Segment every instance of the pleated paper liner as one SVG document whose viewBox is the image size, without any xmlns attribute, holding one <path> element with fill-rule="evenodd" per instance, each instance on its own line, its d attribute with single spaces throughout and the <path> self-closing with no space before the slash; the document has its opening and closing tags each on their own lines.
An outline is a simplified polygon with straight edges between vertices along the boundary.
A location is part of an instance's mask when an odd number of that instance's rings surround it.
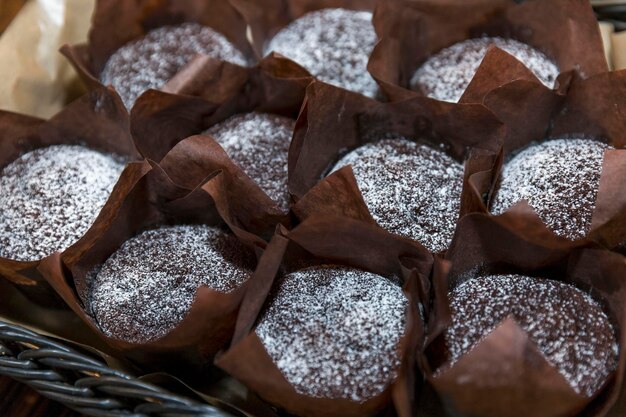
<svg viewBox="0 0 626 417">
<path fill-rule="evenodd" d="M 164 86 L 163 91 L 150 90 L 139 97 L 131 113 L 131 127 L 138 146 L 145 156 L 158 161 L 179 141 L 189 136 L 199 134 L 210 127 L 236 114 L 256 111 L 281 115 L 296 119 L 303 100 L 306 87 L 312 80 L 308 73 L 291 61 L 272 54 L 253 67 L 247 68 L 201 56 L 194 60 Z"/>
<path fill-rule="evenodd" d="M 185 139 L 177 144 L 166 156 L 159 165 L 173 182 L 188 189 L 193 189 L 203 180 L 218 175 L 216 180 L 211 179 L 202 186 L 203 190 L 213 198 L 216 208 L 220 213 L 231 229 L 236 230 L 244 239 L 250 232 L 263 239 L 270 240 L 278 223 L 289 227 L 290 219 L 287 213 L 283 212 L 269 196 L 249 177 L 245 173 L 240 166 L 233 162 L 219 144 L 211 136 L 197 135 Z M 260 240 L 258 246 L 263 246 Z"/>
<path fill-rule="evenodd" d="M 208 134 L 199 136 L 203 131 L 236 114 L 254 112 L 275 114 L 295 119 L 301 107 L 306 87 L 312 80 L 300 67 L 274 54 L 264 59 L 255 67 L 245 68 L 199 56 L 166 85 L 167 92 L 152 90 L 145 93 L 139 98 L 131 113 L 131 129 L 138 147 L 146 157 L 159 161 L 168 152 L 181 155 L 185 162 L 174 161 L 170 158 L 161 160 L 161 166 L 175 182 L 193 188 L 215 171 L 222 169 L 229 171 L 237 182 L 254 183 L 244 172 L 247 167 L 241 167 L 229 158 L 219 144 Z M 268 197 L 259 187 L 255 186 L 254 199 L 260 199 L 275 207 L 268 213 L 276 219 L 271 224 L 286 223 L 287 213 Z M 246 204 L 247 193 L 242 193 L 242 199 L 234 204 Z M 273 227 L 262 234 L 268 238 L 273 234 Z M 248 211 L 252 214 L 257 212 L 253 202 Z M 195 168 L 192 172 L 187 168 L 191 163 Z M 191 135 L 197 135 L 191 139 L 186 137 Z"/>
<path fill-rule="evenodd" d="M 128 115 L 120 99 L 113 91 L 103 88 L 94 91 L 78 99 L 49 120 L 45 120 L 8 112 L 0 112 L 0 166 L 4 167 L 25 153 L 36 149 L 60 144 L 75 145 L 84 145 L 92 149 L 115 154 L 126 158 L 130 162 L 121 177 L 133 178 L 140 169 L 140 164 L 131 162 L 141 159 L 130 134 Z M 28 262 L 0 258 L 0 274 L 14 284 L 29 298 L 43 306 L 62 308 L 63 304 L 43 279 L 37 270 L 40 260 Z M 110 198 L 99 216 L 102 217 L 118 203 L 114 198 Z M 125 186 L 118 184 L 114 193 L 122 191 Z"/>
<path fill-rule="evenodd" d="M 242 52 L 251 63 L 255 60 L 252 48 L 246 37 L 246 22 L 227 0 L 141 0 L 130 2 L 123 0 L 98 0 L 92 19 L 92 23 L 87 44 L 66 45 L 60 50 L 68 58 L 88 88 L 97 88 L 101 86 L 100 75 L 110 56 L 122 46 L 145 35 L 151 30 L 161 27 L 191 22 L 207 26 L 222 34 Z"/>
<path fill-rule="evenodd" d="M 511 122 L 509 115 L 522 114 L 524 119 L 520 118 L 509 126 L 504 143 L 505 157 L 533 142 L 540 142 L 553 138 L 577 138 L 582 137 L 598 139 L 616 148 L 605 151 L 599 189 L 592 218 L 589 237 L 612 249 L 626 240 L 626 193 L 622 185 L 626 174 L 626 150 L 623 149 L 626 144 L 626 101 L 623 97 L 623 93 L 626 89 L 626 70 L 600 74 L 584 79 L 574 75 L 569 79 L 567 91 L 548 101 L 544 100 L 550 93 L 548 89 L 536 83 L 524 81 L 514 81 L 490 91 L 484 98 L 484 103 L 501 117 Z M 497 185 L 502 161 L 498 161 L 487 176 L 495 180 L 493 187 Z M 475 81 L 488 80 L 478 73 L 467 92 L 472 89 Z M 491 200 L 487 199 L 482 211 L 487 213 Z M 493 51 L 489 54 L 494 57 L 497 53 Z"/>
<path fill-rule="evenodd" d="M 626 89 L 626 69 L 618 72 L 596 75 L 585 80 L 575 79 L 572 83 L 559 114 L 553 118 L 553 126 L 550 136 L 554 137 L 573 133 L 581 133 L 604 140 L 617 149 L 605 152 L 602 169 L 602 174 L 595 208 L 593 213 L 589 237 L 609 248 L 613 248 L 626 242 L 626 192 L 623 183 L 626 178 L 626 110 L 626 101 L 623 94 Z"/>
<path fill-rule="evenodd" d="M 354 219 L 323 214 L 309 217 L 292 231 L 280 227 L 260 261 L 254 279 L 254 290 L 248 291 L 239 314 L 236 331 L 231 347 L 217 358 L 216 364 L 231 375 L 244 383 L 263 398 L 280 409 L 301 416 L 369 416 L 390 408 L 393 401 L 399 416 L 413 416 L 412 400 L 415 390 L 414 353 L 423 340 L 424 325 L 417 311 L 421 302 L 418 288 L 428 276 L 432 259 L 425 249 L 412 241 L 392 235 L 372 224 Z M 410 301 L 407 311 L 407 326 L 400 345 L 402 362 L 397 378 L 380 394 L 367 400 L 357 401 L 344 398 L 316 398 L 300 393 L 289 383 L 269 356 L 254 330 L 259 315 L 262 311 L 275 281 L 284 273 L 315 264 L 347 265 L 389 277 L 395 276 L 400 278 L 405 292 Z"/>
<path fill-rule="evenodd" d="M 461 162 L 465 161 L 464 183 L 460 215 L 479 210 L 483 204 L 483 196 L 490 193 L 493 182 L 494 167 L 498 165 L 501 158 L 501 148 L 505 132 L 504 127 L 488 109 L 479 104 L 467 104 L 447 103 L 423 97 L 416 97 L 396 103 L 382 103 L 355 93 L 316 81 L 307 88 L 307 96 L 297 123 L 290 151 L 289 162 L 289 185 L 291 194 L 298 199 L 319 182 L 334 164 L 348 151 L 364 144 L 393 135 L 397 135 L 428 144 L 438 149 L 442 147 L 448 155 Z M 339 210 L 349 210 L 339 206 Z M 329 189 L 329 196 L 333 195 Z"/>
<path fill-rule="evenodd" d="M 307 13 L 326 8 L 340 8 L 352 10 L 361 10 L 374 11 L 375 0 L 230 0 L 233 5 L 243 17 L 250 28 L 252 37 L 252 43 L 257 56 L 263 56 L 266 44 L 283 28 L 295 20 Z"/>
<path fill-rule="evenodd" d="M 510 213 L 495 217 L 477 213 L 468 215 L 459 222 L 457 233 L 444 261 L 436 259 L 433 277 L 434 295 L 433 313 L 425 347 L 418 357 L 418 364 L 439 397 L 444 408 L 455 415 L 477 417 L 514 416 L 619 416 L 626 404 L 623 382 L 626 359 L 626 312 L 624 300 L 626 296 L 626 260 L 622 256 L 600 248 L 592 242 L 572 242 L 551 233 L 526 204 L 520 204 Z M 442 336 L 450 321 L 448 291 L 470 276 L 479 276 L 492 273 L 514 273 L 552 279 L 573 285 L 592 295 L 603 307 L 615 327 L 619 348 L 618 366 L 605 385 L 591 399 L 577 393 L 545 358 L 525 331 L 511 318 L 507 319 L 454 364 L 448 367 Z M 423 407 L 434 415 L 441 415 L 441 406 L 434 405 L 434 398 L 421 397 Z M 520 222 L 522 216 L 527 220 Z"/>
<path fill-rule="evenodd" d="M 145 162 L 145 174 L 127 188 L 127 193 L 114 196 L 121 202 L 110 214 L 95 224 L 88 237 L 73 248 L 63 258 L 58 254 L 44 261 L 39 268 L 50 284 L 77 315 L 116 352 L 146 370 L 168 371 L 180 376 L 197 375 L 210 367 L 212 356 L 229 342 L 234 328 L 236 315 L 241 301 L 249 286 L 250 280 L 231 292 L 222 293 L 203 286 L 198 289 L 194 300 L 185 318 L 173 329 L 161 338 L 145 343 L 132 343 L 108 336 L 102 331 L 85 309 L 86 304 L 88 273 L 100 265 L 126 241 L 142 231 L 161 225 L 180 224 L 202 224 L 226 226 L 259 257 L 267 243 L 252 231 L 256 228 L 267 229 L 268 225 L 246 224 L 252 216 L 239 204 L 240 196 L 250 200 L 255 191 L 247 189 L 247 184 L 231 187 L 231 173 L 225 170 L 214 172 L 205 183 L 192 190 L 174 183 L 157 163 Z M 182 165 L 186 162 L 179 153 L 166 156 L 171 162 Z M 268 208 L 263 201 L 257 201 L 255 211 Z"/>
<path fill-rule="evenodd" d="M 562 74 L 575 71 L 585 78 L 608 71 L 599 29 L 591 7 L 587 0 L 557 0 L 549 1 L 533 0 L 520 3 L 509 0 L 484 1 L 476 0 L 465 1 L 461 0 L 392 0 L 378 3 L 374 21 L 380 40 L 371 57 L 368 69 L 379 83 L 385 94 L 392 100 L 403 99 L 420 93 L 409 90 L 410 80 L 417 69 L 433 54 L 456 43 L 485 35 L 516 39 L 537 49 L 553 59 Z"/>
</svg>

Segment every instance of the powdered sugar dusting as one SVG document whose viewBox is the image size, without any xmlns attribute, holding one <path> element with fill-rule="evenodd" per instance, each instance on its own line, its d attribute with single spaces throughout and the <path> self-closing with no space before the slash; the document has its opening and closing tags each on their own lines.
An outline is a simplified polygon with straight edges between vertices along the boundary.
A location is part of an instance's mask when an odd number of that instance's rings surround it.
<svg viewBox="0 0 626 417">
<path fill-rule="evenodd" d="M 146 231 L 127 241 L 98 269 L 90 274 L 89 304 L 90 312 L 105 334 L 129 342 L 142 343 L 158 339 L 174 329 L 186 315 L 193 302 L 197 288 L 205 285 L 217 291 L 227 293 L 240 286 L 252 274 L 253 256 L 235 237 L 216 228 L 203 225 L 177 225 Z"/>
<path fill-rule="evenodd" d="M 450 293 L 452 323 L 445 336 L 451 357 L 451 363 L 455 362 L 498 326 L 507 317 L 512 316 L 545 356 L 559 371 L 577 392 L 590 397 L 600 389 L 617 364 L 618 346 L 613 328 L 598 302 L 575 287 L 558 281 L 534 278 L 517 275 L 494 275 L 470 279 L 459 285 Z"/>
<path fill-rule="evenodd" d="M 290 198 L 287 186 L 288 172 L 288 153 L 295 121 L 286 117 L 270 114 L 253 112 L 245 114 L 236 115 L 208 129 L 205 133 L 212 135 L 228 154 L 278 205 L 282 209 L 286 211 L 289 209 Z"/>
<path fill-rule="evenodd" d="M 520 152 L 504 165 L 501 182 L 493 201 L 492 210 L 493 214 L 500 214 L 524 198 L 547 225 L 557 234 L 572 240 L 583 237 L 589 232 L 600 182 L 604 151 L 611 148 L 606 144 L 588 139 L 556 139 L 537 144 L 533 144 Z"/>
<path fill-rule="evenodd" d="M 112 85 L 121 96 L 127 108 L 131 108 L 137 98 L 145 91 L 149 89 L 159 89 L 198 54 L 202 54 L 214 58 L 245 66 L 247 62 L 243 54 L 221 34 L 208 27 L 193 23 L 185 23 L 180 25 L 161 27 L 150 31 L 143 37 L 127 44 L 118 49 L 108 60 L 100 77 L 102 83 L 106 85 Z"/>
<path fill-rule="evenodd" d="M 57 145 L 31 151 L 23 155 L 4 168 L 0 174 L 0 256 L 18 261 L 34 261 L 45 257 L 57 251 L 64 251 L 81 238 L 92 225 L 108 198 L 124 167 L 124 162 L 117 156 L 101 153 L 82 146 L 64 145 Z"/>
<path fill-rule="evenodd" d="M 411 81 L 412 89 L 422 91 L 428 96 L 439 100 L 451 102 L 458 102 L 472 79 L 489 48 L 493 45 L 512 55 L 524 64 L 547 87 L 552 88 L 559 73 L 558 68 L 553 61 L 544 54 L 528 45 L 516 40 L 497 37 L 486 37 L 484 38 L 470 39 L 453 45 L 440 51 L 429 58 L 414 74 Z"/>
<path fill-rule="evenodd" d="M 374 219 L 386 230 L 418 241 L 431 251 L 438 252 L 447 249 L 453 236 L 460 209 L 460 202 L 463 180 L 463 166 L 444 153 L 427 146 L 402 138 L 395 138 L 369 143 L 354 150 L 342 158 L 334 167 L 333 172 L 345 166 L 351 165 L 365 201 Z"/>
<path fill-rule="evenodd" d="M 307 14 L 294 21 L 276 35 L 265 48 L 265 54 L 275 51 L 291 59 L 306 68 L 312 75 L 325 82 L 372 97 L 377 95 L 378 87 L 375 81 L 367 71 L 368 60 L 378 38 L 372 24 L 372 12 L 341 9 L 322 9 Z"/>
<path fill-rule="evenodd" d="M 400 363 L 399 342 L 405 330 L 405 317 L 408 301 L 400 288 L 383 277 L 356 269 L 337 266 L 324 266 L 305 269 L 285 276 L 276 295 L 261 319 L 256 332 L 270 356 L 288 381 L 300 394 L 322 398 L 343 398 L 355 401 L 364 401 L 383 392 L 388 385 L 395 380 Z"/>
</svg>

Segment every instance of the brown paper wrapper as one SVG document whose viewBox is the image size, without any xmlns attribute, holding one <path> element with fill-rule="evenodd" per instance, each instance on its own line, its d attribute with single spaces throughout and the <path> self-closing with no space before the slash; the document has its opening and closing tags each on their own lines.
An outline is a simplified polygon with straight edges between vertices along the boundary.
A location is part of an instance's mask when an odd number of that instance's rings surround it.
<svg viewBox="0 0 626 417">
<path fill-rule="evenodd" d="M 552 234 L 526 204 L 521 204 L 502 216 L 492 217 L 477 213 L 468 215 L 460 221 L 455 238 L 444 260 L 437 260 L 433 275 L 434 295 L 434 310 L 424 351 L 420 353 L 418 363 L 442 401 L 444 408 L 460 416 L 575 416 L 595 416 L 619 415 L 625 406 L 623 380 L 626 363 L 626 312 L 624 308 L 626 261 L 623 256 L 595 247 L 593 243 L 571 242 Z M 450 320 L 447 292 L 466 277 L 490 273 L 517 273 L 562 281 L 571 284 L 591 293 L 594 298 L 601 302 L 614 325 L 620 346 L 618 367 L 605 386 L 594 398 L 588 398 L 575 392 L 560 373 L 545 358 L 523 329 L 512 319 L 505 320 L 453 366 L 447 365 L 443 334 Z M 520 217 L 526 217 L 526 222 L 520 222 Z"/>
<path fill-rule="evenodd" d="M 100 74 L 110 56 L 122 46 L 145 35 L 148 31 L 164 26 L 193 22 L 210 27 L 222 34 L 252 61 L 254 60 L 252 49 L 246 38 L 246 24 L 240 15 L 227 0 L 141 0 L 130 2 L 123 0 L 98 0 L 92 18 L 92 23 L 87 44 L 65 45 L 61 50 L 75 68 L 83 82 L 91 89 L 102 86 L 99 80 Z"/>
<path fill-rule="evenodd" d="M 605 152 L 599 189 L 591 225 L 590 238 L 599 242 L 610 249 L 626 242 L 626 193 L 623 186 L 623 180 L 626 176 L 626 103 L 623 93 L 626 89 L 626 70 L 593 76 L 585 80 L 574 79 L 558 115 L 552 119 L 553 127 L 550 133 L 551 137 L 572 134 L 582 134 L 602 139 L 617 149 Z"/>
<path fill-rule="evenodd" d="M 213 138 L 207 135 L 184 139 L 189 136 L 199 134 L 214 125 L 236 114 L 255 111 L 277 114 L 296 119 L 301 107 L 306 87 L 313 80 L 301 67 L 279 56 L 272 55 L 265 58 L 255 67 L 245 68 L 204 57 L 198 57 L 169 82 L 164 88 L 167 92 L 151 90 L 142 95 L 137 101 L 131 113 L 131 129 L 139 149 L 148 158 L 159 160 L 168 152 L 181 155 L 185 163 L 173 163 L 163 160 L 161 166 L 175 182 L 192 189 L 217 170 L 226 170 L 233 181 L 226 190 L 244 198 L 232 204 L 248 207 L 241 212 L 250 212 L 251 216 L 272 217 L 272 221 L 258 220 L 264 225 L 271 224 L 272 228 L 258 232 L 269 239 L 278 223 L 288 224 L 286 214 L 245 174 L 244 169 L 231 160 Z M 236 191 L 242 182 L 250 193 L 240 193 Z M 252 200 L 249 205 L 246 199 L 251 196 Z M 257 205 L 258 201 L 263 201 L 262 207 Z M 190 163 L 195 167 L 189 171 Z"/>
<path fill-rule="evenodd" d="M 609 248 L 613 248 L 626 240 L 626 194 L 621 183 L 626 176 L 626 152 L 623 148 L 626 144 L 626 102 L 621 94 L 626 88 L 626 70 L 596 75 L 584 80 L 572 73 L 567 82 L 567 89 L 556 94 L 536 83 L 518 80 L 504 85 L 487 93 L 483 102 L 499 116 L 506 120 L 508 130 L 504 143 L 504 151 L 506 156 L 534 142 L 559 137 L 590 137 L 603 140 L 617 149 L 605 152 L 601 180 L 589 236 Z M 501 167 L 501 161 L 493 166 L 485 175 L 497 181 Z M 475 84 L 488 83 L 488 76 L 477 75 L 465 94 L 469 93 Z M 487 213 L 490 202 L 488 197 L 482 211 Z M 497 54 L 492 50 L 485 59 L 495 58 Z"/>
<path fill-rule="evenodd" d="M 483 206 L 483 196 L 490 193 L 497 165 L 501 158 L 501 145 L 505 132 L 503 126 L 490 111 L 480 104 L 466 104 L 446 103 L 423 97 L 416 97 L 400 102 L 382 103 L 324 83 L 316 81 L 307 88 L 306 100 L 296 125 L 289 158 L 289 190 L 296 199 L 303 199 L 305 194 L 319 182 L 337 160 L 347 151 L 392 134 L 423 141 L 435 147 L 442 146 L 451 156 L 460 161 L 466 161 L 462 199 L 461 215 L 478 210 Z M 342 215 L 351 215 L 363 219 L 371 216 L 362 214 L 362 198 L 353 196 L 352 191 L 346 191 L 350 196 L 344 206 L 334 205 L 321 209 L 327 211 L 336 208 Z M 345 190 L 359 191 L 353 180 L 339 180 L 345 184 L 352 182 Z M 328 199 L 336 198 L 332 187 L 328 187 Z"/>
<path fill-rule="evenodd" d="M 294 20 L 310 12 L 326 8 L 341 8 L 355 10 L 374 10 L 375 0 L 231 0 L 233 5 L 243 17 L 250 28 L 253 46 L 258 56 L 264 56 L 264 47 L 281 29 L 288 25 Z"/>
<path fill-rule="evenodd" d="M 99 151 L 112 153 L 125 157 L 130 161 L 137 161 L 139 157 L 130 133 L 128 115 L 119 97 L 111 90 L 103 88 L 92 92 L 75 101 L 48 121 L 14 113 L 0 111 L 0 167 L 4 167 L 25 153 L 38 148 L 62 144 L 80 144 Z M 12 282 L 28 297 L 44 306 L 61 307 L 64 305 L 45 282 L 37 270 L 40 260 L 31 262 L 17 261 L 0 257 L 0 275 Z M 130 163 L 122 175 L 132 177 L 134 172 L 138 169 L 136 164 Z M 103 209 L 100 215 L 115 206 L 115 198 L 111 197 Z M 112 194 L 117 193 L 118 185 Z"/>
<path fill-rule="evenodd" d="M 513 38 L 530 45 L 553 58 L 562 74 L 574 70 L 585 78 L 608 70 L 598 25 L 588 1 L 570 0 L 541 1 L 536 0 L 520 3 L 508 0 L 486 2 L 481 0 L 464 1 L 460 0 L 435 1 L 431 0 L 395 0 L 380 3 L 373 22 L 381 39 L 370 58 L 369 70 L 380 85 L 385 94 L 392 100 L 402 99 L 417 94 L 409 90 L 409 83 L 415 71 L 433 54 L 444 48 L 465 40 L 486 35 Z M 517 78 L 508 78 L 511 82 Z"/>
<path fill-rule="evenodd" d="M 360 416 L 373 415 L 389 406 L 393 399 L 399 416 L 413 416 L 413 401 L 415 389 L 414 352 L 423 339 L 424 325 L 418 313 L 422 300 L 418 288 L 427 283 L 432 259 L 425 249 L 412 241 L 392 235 L 369 223 L 350 218 L 324 214 L 311 216 L 290 232 L 283 228 L 279 228 L 261 259 L 254 278 L 254 288 L 247 292 L 238 318 L 237 327 L 231 347 L 217 358 L 216 364 L 249 387 L 267 401 L 288 412 L 303 416 Z M 295 270 L 315 264 L 338 264 L 356 267 L 389 277 L 394 276 L 401 278 L 410 303 L 407 313 L 407 327 L 401 343 L 402 365 L 397 379 L 380 395 L 362 402 L 356 402 L 346 399 L 315 398 L 296 392 L 294 388 L 285 378 L 269 356 L 253 329 L 270 293 L 275 279 L 286 271 Z"/>
<path fill-rule="evenodd" d="M 255 111 L 278 114 L 296 119 L 303 100 L 306 87 L 312 80 L 306 71 L 291 61 L 272 54 L 253 67 L 247 68 L 205 57 L 198 57 L 182 70 L 160 91 L 151 90 L 143 94 L 137 101 L 131 112 L 131 127 L 138 147 L 145 157 L 158 161 L 177 143 L 186 137 L 200 133 L 217 123 L 235 114 Z"/>
<path fill-rule="evenodd" d="M 278 207 L 256 183 L 245 174 L 239 166 L 232 161 L 218 143 L 209 136 L 197 135 L 186 139 L 177 144 L 166 156 L 161 162 L 160 166 L 173 182 L 188 189 L 193 189 L 200 181 L 216 176 L 202 186 L 203 190 L 211 196 L 215 202 L 215 206 L 230 228 L 243 239 L 250 238 L 249 232 L 268 240 L 273 236 L 276 225 L 281 224 L 288 226 L 290 222 L 289 217 Z M 259 247 L 264 246 L 263 240 L 254 239 Z"/>
<path fill-rule="evenodd" d="M 232 204 L 240 196 L 232 195 L 237 191 L 246 192 L 245 188 L 234 189 L 229 186 L 229 171 L 216 171 L 205 184 L 191 190 L 174 183 L 157 163 L 145 162 L 141 175 L 130 182 L 127 176 L 119 181 L 128 192 L 117 194 L 118 206 L 94 226 L 89 236 L 67 252 L 63 257 L 56 255 L 45 260 L 39 268 L 46 279 L 74 312 L 94 332 L 114 351 L 146 370 L 167 371 L 177 375 L 186 377 L 202 375 L 209 370 L 212 356 L 229 342 L 233 332 L 239 305 L 249 286 L 250 280 L 230 293 L 221 293 L 203 286 L 198 289 L 194 300 L 185 318 L 172 330 L 160 339 L 145 343 L 131 343 L 105 335 L 91 317 L 86 309 L 86 299 L 88 292 L 88 273 L 101 264 L 127 240 L 142 231 L 164 224 L 192 224 L 227 225 L 236 236 L 259 257 L 267 243 L 251 231 L 259 224 L 245 224 L 253 216 L 243 211 L 243 204 L 239 206 Z M 184 155 L 174 153 L 164 158 L 168 163 L 185 165 Z M 250 201 L 251 196 L 241 195 Z"/>
</svg>

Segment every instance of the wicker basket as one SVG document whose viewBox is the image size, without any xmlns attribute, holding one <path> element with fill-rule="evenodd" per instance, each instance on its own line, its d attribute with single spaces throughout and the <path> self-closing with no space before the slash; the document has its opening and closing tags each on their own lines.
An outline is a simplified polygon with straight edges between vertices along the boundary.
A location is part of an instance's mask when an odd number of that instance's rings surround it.
<svg viewBox="0 0 626 417">
<path fill-rule="evenodd" d="M 160 416 L 164 417 L 189 416 L 232 417 L 232 415 L 216 408 L 172 393 L 154 385 L 140 381 L 125 373 L 109 368 L 101 361 L 19 326 L 0 321 L 0 375 L 8 376 L 35 389 L 43 396 L 62 403 L 72 409 L 87 416 L 128 416 L 139 417 Z"/>
<path fill-rule="evenodd" d="M 599 20 L 610 22 L 614 25 L 616 31 L 621 31 L 626 30 L 626 2 L 612 1 L 614 2 L 596 2 L 599 4 L 594 6 L 596 14 Z"/>
</svg>

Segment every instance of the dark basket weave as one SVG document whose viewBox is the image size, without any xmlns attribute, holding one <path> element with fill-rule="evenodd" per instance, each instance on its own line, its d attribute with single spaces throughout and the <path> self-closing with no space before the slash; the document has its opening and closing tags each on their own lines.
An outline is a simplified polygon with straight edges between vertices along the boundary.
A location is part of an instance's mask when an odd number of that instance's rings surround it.
<svg viewBox="0 0 626 417">
<path fill-rule="evenodd" d="M 621 2 L 612 2 L 612 4 L 603 4 L 602 2 L 598 2 L 598 4 L 594 5 L 594 8 L 597 18 L 602 21 L 606 21 L 612 23 L 615 27 L 615 31 L 621 31 L 626 30 L 626 1 Z"/>
<path fill-rule="evenodd" d="M 88 416 L 135 417 L 182 417 L 187 416 L 232 417 L 232 415 L 214 407 L 174 394 L 152 384 L 146 383 L 122 372 L 110 368 L 101 361 L 19 326 L 0 321 L 0 375 L 8 376 L 35 389 L 43 396 L 62 403 L 73 410 Z"/>
</svg>

